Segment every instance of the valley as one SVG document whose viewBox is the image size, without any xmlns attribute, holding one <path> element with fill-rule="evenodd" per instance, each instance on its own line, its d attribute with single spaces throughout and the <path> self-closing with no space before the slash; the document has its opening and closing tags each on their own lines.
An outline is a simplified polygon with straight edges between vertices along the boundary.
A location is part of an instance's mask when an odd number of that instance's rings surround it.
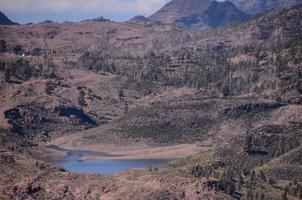
<svg viewBox="0 0 302 200">
<path fill-rule="evenodd" d="M 297 200 L 302 198 L 302 30 L 301 26 L 302 8 L 299 1 L 275 1 L 274 5 L 258 6 L 260 1 L 233 1 L 221 2 L 201 0 L 173 0 L 148 18 L 139 16 L 124 22 L 115 22 L 101 17 L 77 22 L 56 23 L 49 21 L 35 24 L 17 25 L 0 25 L 0 199 L 121 199 L 125 200 L 210 199 L 281 199 Z"/>
</svg>

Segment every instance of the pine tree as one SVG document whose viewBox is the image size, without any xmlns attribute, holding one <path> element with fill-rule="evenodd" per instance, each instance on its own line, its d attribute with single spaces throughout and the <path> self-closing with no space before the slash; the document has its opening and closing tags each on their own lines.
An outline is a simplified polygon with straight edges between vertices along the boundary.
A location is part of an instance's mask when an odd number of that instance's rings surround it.
<svg viewBox="0 0 302 200">
<path fill-rule="evenodd" d="M 284 192 L 282 196 L 282 200 L 288 200 L 288 197 L 287 197 L 289 189 L 287 185 L 284 190 Z"/>
<path fill-rule="evenodd" d="M 253 143 L 253 139 L 251 134 L 247 133 L 246 135 L 245 142 L 245 150 L 248 154 L 249 153 L 252 151 Z"/>
<path fill-rule="evenodd" d="M 10 72 L 7 68 L 5 71 L 5 81 L 8 82 L 10 81 L 10 75 L 11 77 Z"/>
<path fill-rule="evenodd" d="M 299 187 L 299 198 L 301 198 L 302 200 L 302 187 L 300 185 Z"/>
<path fill-rule="evenodd" d="M 255 183 L 255 179 L 256 175 L 255 171 L 253 170 L 250 176 L 250 185 L 253 185 Z"/>
<path fill-rule="evenodd" d="M 260 169 L 259 175 L 262 180 L 266 182 L 266 180 L 267 182 L 266 177 L 263 171 L 261 170 Z"/>
</svg>

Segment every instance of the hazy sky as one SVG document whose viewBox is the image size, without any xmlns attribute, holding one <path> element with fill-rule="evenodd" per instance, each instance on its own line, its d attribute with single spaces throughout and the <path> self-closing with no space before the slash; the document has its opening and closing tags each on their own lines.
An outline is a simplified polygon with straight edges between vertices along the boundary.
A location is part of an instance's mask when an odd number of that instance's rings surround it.
<svg viewBox="0 0 302 200">
<path fill-rule="evenodd" d="M 137 15 L 141 15 L 148 16 L 156 11 L 171 0 L 0 0 L 0 10 L 6 14 L 9 18 L 18 23 L 41 22 L 49 19 L 49 20 L 61 22 L 66 20 L 71 21 L 80 21 L 84 19 L 95 18 L 101 16 L 112 20 L 119 21 L 127 20 Z"/>
</svg>

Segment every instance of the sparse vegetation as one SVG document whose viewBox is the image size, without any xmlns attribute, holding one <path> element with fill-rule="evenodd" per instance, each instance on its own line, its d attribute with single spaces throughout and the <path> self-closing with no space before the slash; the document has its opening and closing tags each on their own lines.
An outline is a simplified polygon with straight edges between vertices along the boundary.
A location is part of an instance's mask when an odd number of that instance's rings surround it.
<svg viewBox="0 0 302 200">
<path fill-rule="evenodd" d="M 2 103 L 0 110 L 0 171 L 4 173 L 0 178 L 0 199 L 2 193 L 11 197 L 41 199 L 86 199 L 123 196 L 127 199 L 271 199 L 289 199 L 302 198 L 302 142 L 301 104 L 302 84 L 302 41 L 301 22 L 302 5 L 291 9 L 259 15 L 247 23 L 239 23 L 214 29 L 190 30 L 151 21 L 141 23 L 127 22 L 115 23 L 101 18 L 72 24 L 57 24 L 52 22 L 24 26 L 0 28 L 3 36 L 0 41 L 0 98 Z M 109 176 L 84 175 L 68 173 L 46 161 L 52 153 L 45 146 L 45 142 L 53 139 L 68 147 L 93 146 L 94 152 L 99 149 L 93 145 L 112 143 L 119 145 L 141 143 L 146 146 L 161 146 L 180 144 L 196 145 L 203 152 L 159 168 L 150 166 L 145 170 L 126 171 L 113 177 Z"/>
</svg>

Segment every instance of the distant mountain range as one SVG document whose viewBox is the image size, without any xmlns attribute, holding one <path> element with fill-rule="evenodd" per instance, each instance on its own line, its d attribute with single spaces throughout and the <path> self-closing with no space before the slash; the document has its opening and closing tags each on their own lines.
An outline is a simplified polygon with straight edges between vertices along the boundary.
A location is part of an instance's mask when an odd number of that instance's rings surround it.
<svg viewBox="0 0 302 200">
<path fill-rule="evenodd" d="M 228 0 L 221 2 L 210 0 L 172 0 L 163 7 L 148 18 L 141 16 L 137 16 L 128 21 L 130 22 L 141 23 L 145 23 L 149 21 L 154 21 L 163 24 L 175 24 L 182 27 L 189 28 L 216 27 L 238 22 L 247 21 L 254 15 L 263 13 L 267 11 L 276 9 L 289 8 L 295 5 L 301 4 L 302 0 Z M 0 11 L 0 25 L 15 25 L 18 24 L 12 21 Z M 96 18 L 100 21 L 106 20 L 103 18 Z"/>
<path fill-rule="evenodd" d="M 185 27 L 189 28 L 196 27 L 215 27 L 225 25 L 239 21 L 245 21 L 251 18 L 251 16 L 255 14 L 259 14 L 269 10 L 283 8 L 288 8 L 295 5 L 302 3 L 302 0 L 229 0 L 222 2 L 215 1 L 209 0 L 173 0 L 168 3 L 161 9 L 155 13 L 150 16 L 149 19 L 155 21 L 166 24 L 176 24 Z"/>
<path fill-rule="evenodd" d="M 250 15 L 248 15 L 245 13 L 239 10 L 235 5 L 230 2 L 226 1 L 227 2 L 221 2 L 213 1 L 210 5 L 210 6 L 206 11 L 204 14 L 203 18 L 208 25 L 212 27 L 215 27 L 227 24 L 238 21 L 246 21 L 250 19 Z"/>
<path fill-rule="evenodd" d="M 190 28 L 193 27 L 200 27 L 205 26 L 216 27 L 221 26 L 235 22 L 242 21 L 240 22 L 250 20 L 251 16 L 243 12 L 230 2 L 221 2 L 213 1 L 205 11 L 199 13 L 195 13 L 187 17 L 183 17 L 175 21 L 177 25 L 178 24 L 182 26 Z"/>
<path fill-rule="evenodd" d="M 178 20 L 183 18 L 188 17 L 202 13 L 208 9 L 211 3 L 211 0 L 172 0 L 172 1 L 168 3 L 162 8 L 158 11 L 149 17 L 151 20 L 158 21 L 162 23 L 173 23 Z"/>
<path fill-rule="evenodd" d="M 239 9 L 231 2 L 219 2 L 204 0 L 175 0 L 149 18 L 138 16 L 126 22 L 114 22 L 100 17 L 73 23 L 46 21 L 29 25 L 0 26 L 0 173 L 0 199 L 62 199 L 71 200 L 94 199 L 150 200 L 239 200 L 282 199 L 295 200 L 302 199 L 302 55 L 302 34 L 301 27 L 302 5 L 285 10 L 273 11 L 255 16 Z M 116 160 L 117 167 L 128 168 L 121 172 L 111 175 L 73 173 L 67 165 L 60 163 L 70 155 L 72 166 L 82 168 L 72 162 L 84 161 L 88 170 L 95 169 L 97 159 Z M 129 162 L 143 161 L 147 168 L 133 169 Z M 171 162 L 162 166 L 150 166 L 150 159 Z M 100 173 L 107 173 L 106 163 L 98 163 Z M 222 27 L 238 20 L 250 20 L 246 23 L 236 23 Z M 193 29 L 177 27 L 176 23 Z M 219 29 L 210 28 L 203 31 L 203 27 L 219 27 Z"/>
<path fill-rule="evenodd" d="M 18 24 L 12 21 L 5 15 L 0 10 L 0 25 L 16 25 Z"/>
<path fill-rule="evenodd" d="M 267 11 L 276 9 L 289 8 L 295 5 L 301 4 L 302 2 L 302 0 L 228 0 L 237 6 L 240 9 L 245 12 L 249 14 L 260 14 Z"/>
<path fill-rule="evenodd" d="M 189 28 L 196 27 L 215 27 L 219 26 L 224 25 L 238 21 L 244 21 L 249 20 L 250 16 L 240 10 L 234 5 L 230 1 L 221 2 L 209 0 L 173 0 L 167 4 L 161 9 L 149 17 L 151 20 L 156 21 L 167 24 L 176 24 L 185 27 Z"/>
</svg>

